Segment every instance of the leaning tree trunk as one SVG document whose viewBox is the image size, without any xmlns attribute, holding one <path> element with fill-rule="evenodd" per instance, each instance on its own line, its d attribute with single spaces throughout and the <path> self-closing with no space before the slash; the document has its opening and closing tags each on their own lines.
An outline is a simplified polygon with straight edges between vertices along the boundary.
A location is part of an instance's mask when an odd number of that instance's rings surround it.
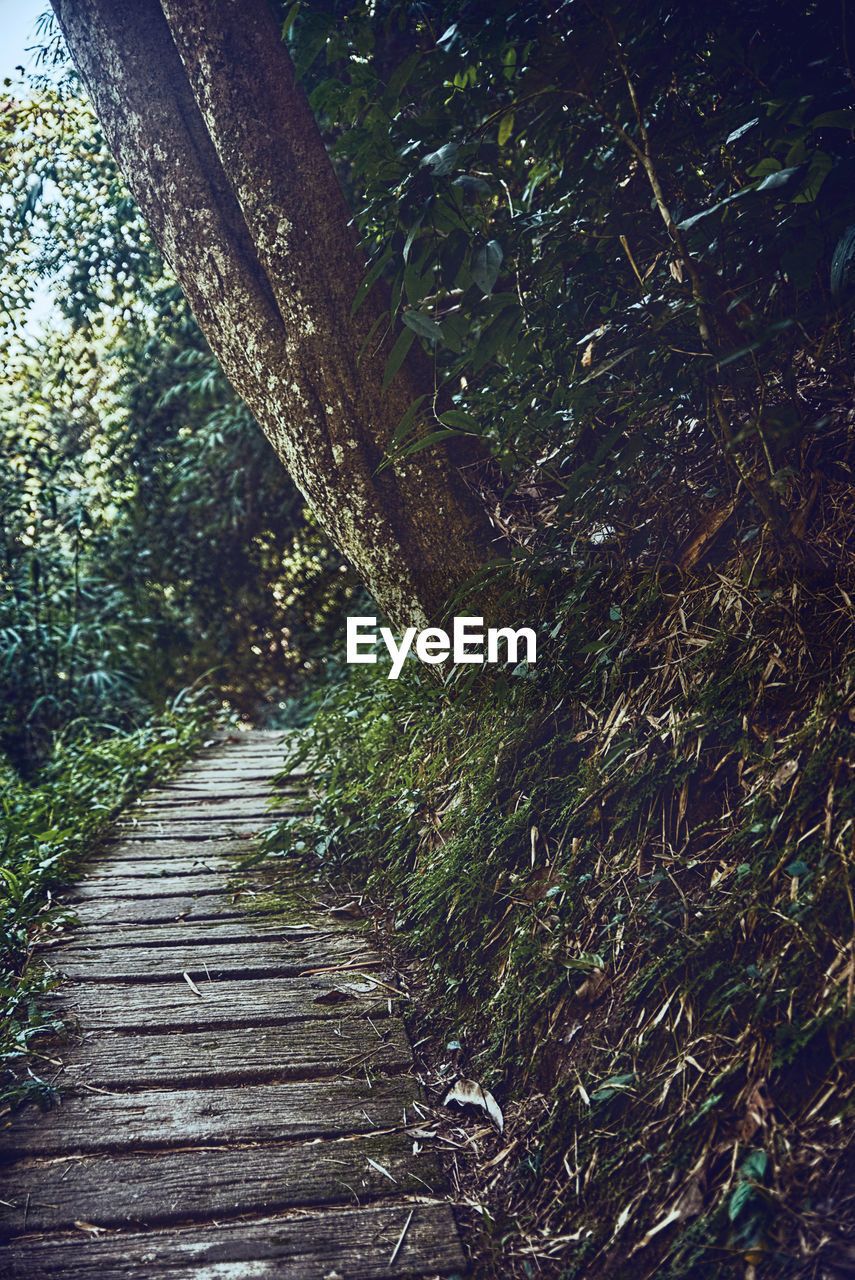
<svg viewBox="0 0 855 1280">
<path fill-rule="evenodd" d="M 363 266 L 342 192 L 266 0 L 51 0 L 75 63 L 88 90 L 110 145 L 155 238 L 176 273 L 209 344 L 322 523 L 395 625 L 421 625 L 438 618 L 452 591 L 490 557 L 490 533 L 485 517 L 443 450 L 425 449 L 378 474 L 378 466 L 395 428 L 415 397 L 431 390 L 429 362 L 415 348 L 387 391 L 381 385 L 392 336 L 364 344 L 383 302 L 372 296 L 350 317 Z"/>
</svg>

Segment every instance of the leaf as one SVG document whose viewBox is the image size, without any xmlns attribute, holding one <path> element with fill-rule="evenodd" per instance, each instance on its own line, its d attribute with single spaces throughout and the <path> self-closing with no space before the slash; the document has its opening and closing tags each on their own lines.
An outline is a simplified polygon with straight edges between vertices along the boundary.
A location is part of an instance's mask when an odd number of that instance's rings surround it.
<svg viewBox="0 0 855 1280">
<path fill-rule="evenodd" d="M 392 1182 L 396 1183 L 397 1181 L 385 1167 L 371 1157 L 366 1157 L 368 1164 L 381 1173 Z"/>
<path fill-rule="evenodd" d="M 415 331 L 410 327 L 406 327 L 400 334 L 386 362 L 382 386 L 384 390 L 390 385 L 404 360 L 415 338 Z"/>
<path fill-rule="evenodd" d="M 737 499 L 732 499 L 708 511 L 691 531 L 680 550 L 678 562 L 679 569 L 683 572 L 690 571 L 730 517 L 737 505 Z"/>
<path fill-rule="evenodd" d="M 360 364 L 371 342 L 381 325 L 388 324 L 389 318 L 389 311 L 384 311 L 374 321 L 368 333 L 363 341 L 357 356 L 357 364 Z"/>
<path fill-rule="evenodd" d="M 590 1095 L 593 1101 L 605 1101 L 620 1092 L 631 1092 L 636 1079 L 635 1072 L 612 1077 L 604 1081 L 598 1086 L 596 1091 Z"/>
<path fill-rule="evenodd" d="M 414 421 L 419 409 L 427 396 L 423 394 L 411 403 L 399 422 L 394 432 L 390 443 L 390 447 L 396 445 L 406 436 Z"/>
<path fill-rule="evenodd" d="M 360 901 L 355 898 L 345 904 L 336 906 L 331 908 L 328 913 L 332 916 L 342 918 L 357 919 L 364 918 L 365 914 Z"/>
<path fill-rule="evenodd" d="M 851 109 L 835 110 L 822 113 L 811 121 L 812 129 L 825 128 L 839 128 L 850 130 L 855 129 L 855 114 Z"/>
<path fill-rule="evenodd" d="M 459 148 L 457 143 L 450 141 L 437 150 L 426 155 L 421 162 L 422 167 L 429 167 L 435 176 L 445 176 L 451 172 L 456 160 Z"/>
<path fill-rule="evenodd" d="M 440 325 L 422 312 L 411 310 L 402 314 L 403 323 L 420 336 L 433 340 L 436 340 L 442 336 L 442 331 Z"/>
<path fill-rule="evenodd" d="M 728 1207 L 728 1216 L 730 1221 L 734 1222 L 742 1210 L 754 1194 L 754 1189 L 751 1183 L 743 1181 L 739 1183 L 731 1195 Z"/>
<path fill-rule="evenodd" d="M 421 60 L 422 56 L 421 51 L 416 51 L 408 56 L 396 69 L 392 74 L 389 80 L 384 96 L 390 99 L 396 99 L 403 88 L 408 82 L 415 68 Z"/>
<path fill-rule="evenodd" d="M 286 40 L 292 29 L 301 5 L 301 0 L 295 0 L 288 10 L 282 26 L 281 35 L 283 40 Z"/>
<path fill-rule="evenodd" d="M 469 234 L 464 229 L 456 229 L 450 233 L 440 248 L 440 259 L 443 281 L 446 288 L 451 289 L 455 284 L 469 246 L 470 240 Z"/>
<path fill-rule="evenodd" d="M 787 168 L 784 168 L 769 174 L 762 180 L 756 188 L 758 192 L 777 190 L 789 187 L 794 187 L 808 167 L 805 163 Z"/>
<path fill-rule="evenodd" d="M 463 431 L 478 432 L 478 422 L 473 416 L 461 410 L 455 409 L 447 411 L 440 416 L 439 421 L 445 426 L 457 429 Z"/>
<path fill-rule="evenodd" d="M 690 229 L 702 220 L 719 211 L 736 200 L 741 198 L 754 188 L 747 187 L 726 197 L 709 208 L 682 220 L 678 225 L 679 229 L 684 230 Z"/>
<path fill-rule="evenodd" d="M 395 461 L 408 457 L 414 453 L 443 442 L 451 438 L 459 436 L 461 432 L 454 430 L 432 431 L 427 435 L 418 439 L 410 445 L 397 453 Z"/>
<path fill-rule="evenodd" d="M 466 1079 L 459 1079 L 448 1092 L 443 1101 L 443 1106 L 449 1106 L 453 1103 L 461 1106 L 472 1105 L 479 1107 L 490 1117 L 501 1133 L 504 1127 L 504 1118 L 501 1110 L 492 1094 L 475 1081 Z"/>
<path fill-rule="evenodd" d="M 521 309 L 517 306 L 516 308 L 507 308 L 491 322 L 483 332 L 473 353 L 473 367 L 477 372 L 501 347 L 506 350 L 515 336 L 515 332 L 522 321 Z"/>
<path fill-rule="evenodd" d="M 781 161 L 775 157 L 767 156 L 747 170 L 749 176 L 754 179 L 762 177 L 768 174 L 780 171 L 783 167 Z"/>
<path fill-rule="evenodd" d="M 761 1181 L 765 1175 L 768 1163 L 768 1158 L 765 1151 L 761 1149 L 751 1151 L 739 1169 L 740 1181 L 731 1196 L 728 1206 L 728 1216 L 732 1223 L 755 1193 L 754 1183 Z"/>
<path fill-rule="evenodd" d="M 471 274 L 475 283 L 486 296 L 490 294 L 498 278 L 499 272 L 503 258 L 503 252 L 497 240 L 490 240 L 488 244 L 478 249 L 473 256 L 471 270 Z"/>
<path fill-rule="evenodd" d="M 354 995 L 348 993 L 334 988 L 314 998 L 313 1003 L 324 1004 L 336 1004 L 357 999 Z"/>
<path fill-rule="evenodd" d="M 406 238 L 402 253 L 404 264 L 408 262 L 410 252 L 414 241 L 422 224 L 422 220 L 420 217 L 410 229 Z"/>
<path fill-rule="evenodd" d="M 371 267 L 359 286 L 351 308 L 351 316 L 353 316 L 379 277 L 385 267 L 393 257 L 393 251 L 389 249 L 377 259 Z"/>
<path fill-rule="evenodd" d="M 772 779 L 770 784 L 773 789 L 778 789 L 791 779 L 797 773 L 799 766 L 798 759 L 793 758 L 786 761 L 781 764 Z M 800 874 L 798 873 L 790 872 L 789 874 Z"/>
<path fill-rule="evenodd" d="M 505 145 L 512 134 L 514 125 L 514 112 L 510 112 L 502 117 L 499 125 L 497 137 L 498 144 L 501 148 Z"/>
<path fill-rule="evenodd" d="M 592 1004 L 603 995 L 609 984 L 609 979 L 602 968 L 597 967 L 593 969 L 580 986 L 576 988 L 574 995 L 576 999 L 584 1003 Z"/>
<path fill-rule="evenodd" d="M 492 190 L 488 183 L 481 178 L 469 175 L 461 175 L 452 181 L 452 187 L 461 188 L 466 196 L 472 198 L 476 196 L 489 196 Z"/>
<path fill-rule="evenodd" d="M 725 140 L 725 147 L 738 140 L 742 137 L 759 123 L 759 118 L 755 117 L 749 121 L 732 131 Z"/>
<path fill-rule="evenodd" d="M 842 234 L 835 248 L 832 258 L 830 269 L 830 286 L 832 294 L 835 298 L 840 298 L 855 276 L 855 225 L 850 225 Z"/>
</svg>

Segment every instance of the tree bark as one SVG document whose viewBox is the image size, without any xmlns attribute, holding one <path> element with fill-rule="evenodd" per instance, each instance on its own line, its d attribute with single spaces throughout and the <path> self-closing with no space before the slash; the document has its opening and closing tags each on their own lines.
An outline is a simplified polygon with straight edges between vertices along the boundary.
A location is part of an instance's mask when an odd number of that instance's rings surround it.
<svg viewBox="0 0 855 1280">
<path fill-rule="evenodd" d="M 383 309 L 383 298 L 373 293 L 351 318 L 352 305 L 364 268 L 344 198 L 267 0 L 51 0 L 70 50 L 115 156 L 159 246 L 174 270 L 210 346 L 333 541 L 340 547 L 393 624 L 422 626 L 439 619 L 451 593 L 491 556 L 490 529 L 483 513 L 444 450 L 430 448 L 376 473 L 392 434 L 415 397 L 432 391 L 430 364 L 416 344 L 388 390 L 382 390 L 384 366 L 395 335 L 365 341 Z"/>
</svg>

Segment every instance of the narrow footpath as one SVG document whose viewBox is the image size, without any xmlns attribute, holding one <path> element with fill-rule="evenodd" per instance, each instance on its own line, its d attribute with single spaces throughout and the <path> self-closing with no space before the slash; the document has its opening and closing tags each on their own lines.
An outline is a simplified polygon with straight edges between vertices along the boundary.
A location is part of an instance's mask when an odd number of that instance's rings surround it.
<svg viewBox="0 0 855 1280">
<path fill-rule="evenodd" d="M 30 1106 L 0 1121 L 0 1276 L 7 1280 L 346 1280 L 459 1274 L 465 1265 L 440 1166 L 418 1134 L 429 1118 L 413 1074 L 411 1049 L 370 937 L 316 905 L 265 913 L 262 876 L 230 891 L 235 855 L 248 853 L 252 835 L 271 822 L 269 783 L 282 767 L 281 735 L 253 732 L 214 746 L 162 789 L 151 793 L 96 860 L 72 897 L 79 924 L 65 943 L 45 953 L 45 962 L 66 980 L 51 998 L 75 1029 L 70 1042 L 49 1053 L 62 1059 L 61 1104 L 44 1114 Z M 305 805 L 308 779 L 290 776 L 280 811 Z"/>
</svg>

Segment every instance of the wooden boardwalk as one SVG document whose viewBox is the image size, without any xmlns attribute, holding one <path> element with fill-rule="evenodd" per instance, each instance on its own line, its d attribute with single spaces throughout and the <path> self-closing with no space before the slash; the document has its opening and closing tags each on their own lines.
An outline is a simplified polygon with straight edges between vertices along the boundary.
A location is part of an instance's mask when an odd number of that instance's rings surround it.
<svg viewBox="0 0 855 1280">
<path fill-rule="evenodd" d="M 9 1280 L 335 1280 L 448 1275 L 466 1270 L 441 1170 L 427 1143 L 413 1143 L 427 1113 L 411 1073 L 411 1051 L 388 987 L 375 979 L 379 959 L 362 933 L 319 910 L 296 905 L 290 915 L 246 911 L 254 892 L 229 892 L 234 852 L 247 852 L 249 836 L 271 821 L 267 797 L 270 778 L 282 767 L 279 735 L 254 732 L 215 747 L 161 790 L 153 792 L 73 893 L 80 926 L 46 961 L 67 980 L 52 999 L 78 1028 L 71 1044 L 62 1046 L 61 1105 L 44 1114 L 28 1107 L 0 1122 L 0 1277 Z M 297 810 L 306 803 L 306 778 L 292 778 L 283 804 Z"/>
</svg>

